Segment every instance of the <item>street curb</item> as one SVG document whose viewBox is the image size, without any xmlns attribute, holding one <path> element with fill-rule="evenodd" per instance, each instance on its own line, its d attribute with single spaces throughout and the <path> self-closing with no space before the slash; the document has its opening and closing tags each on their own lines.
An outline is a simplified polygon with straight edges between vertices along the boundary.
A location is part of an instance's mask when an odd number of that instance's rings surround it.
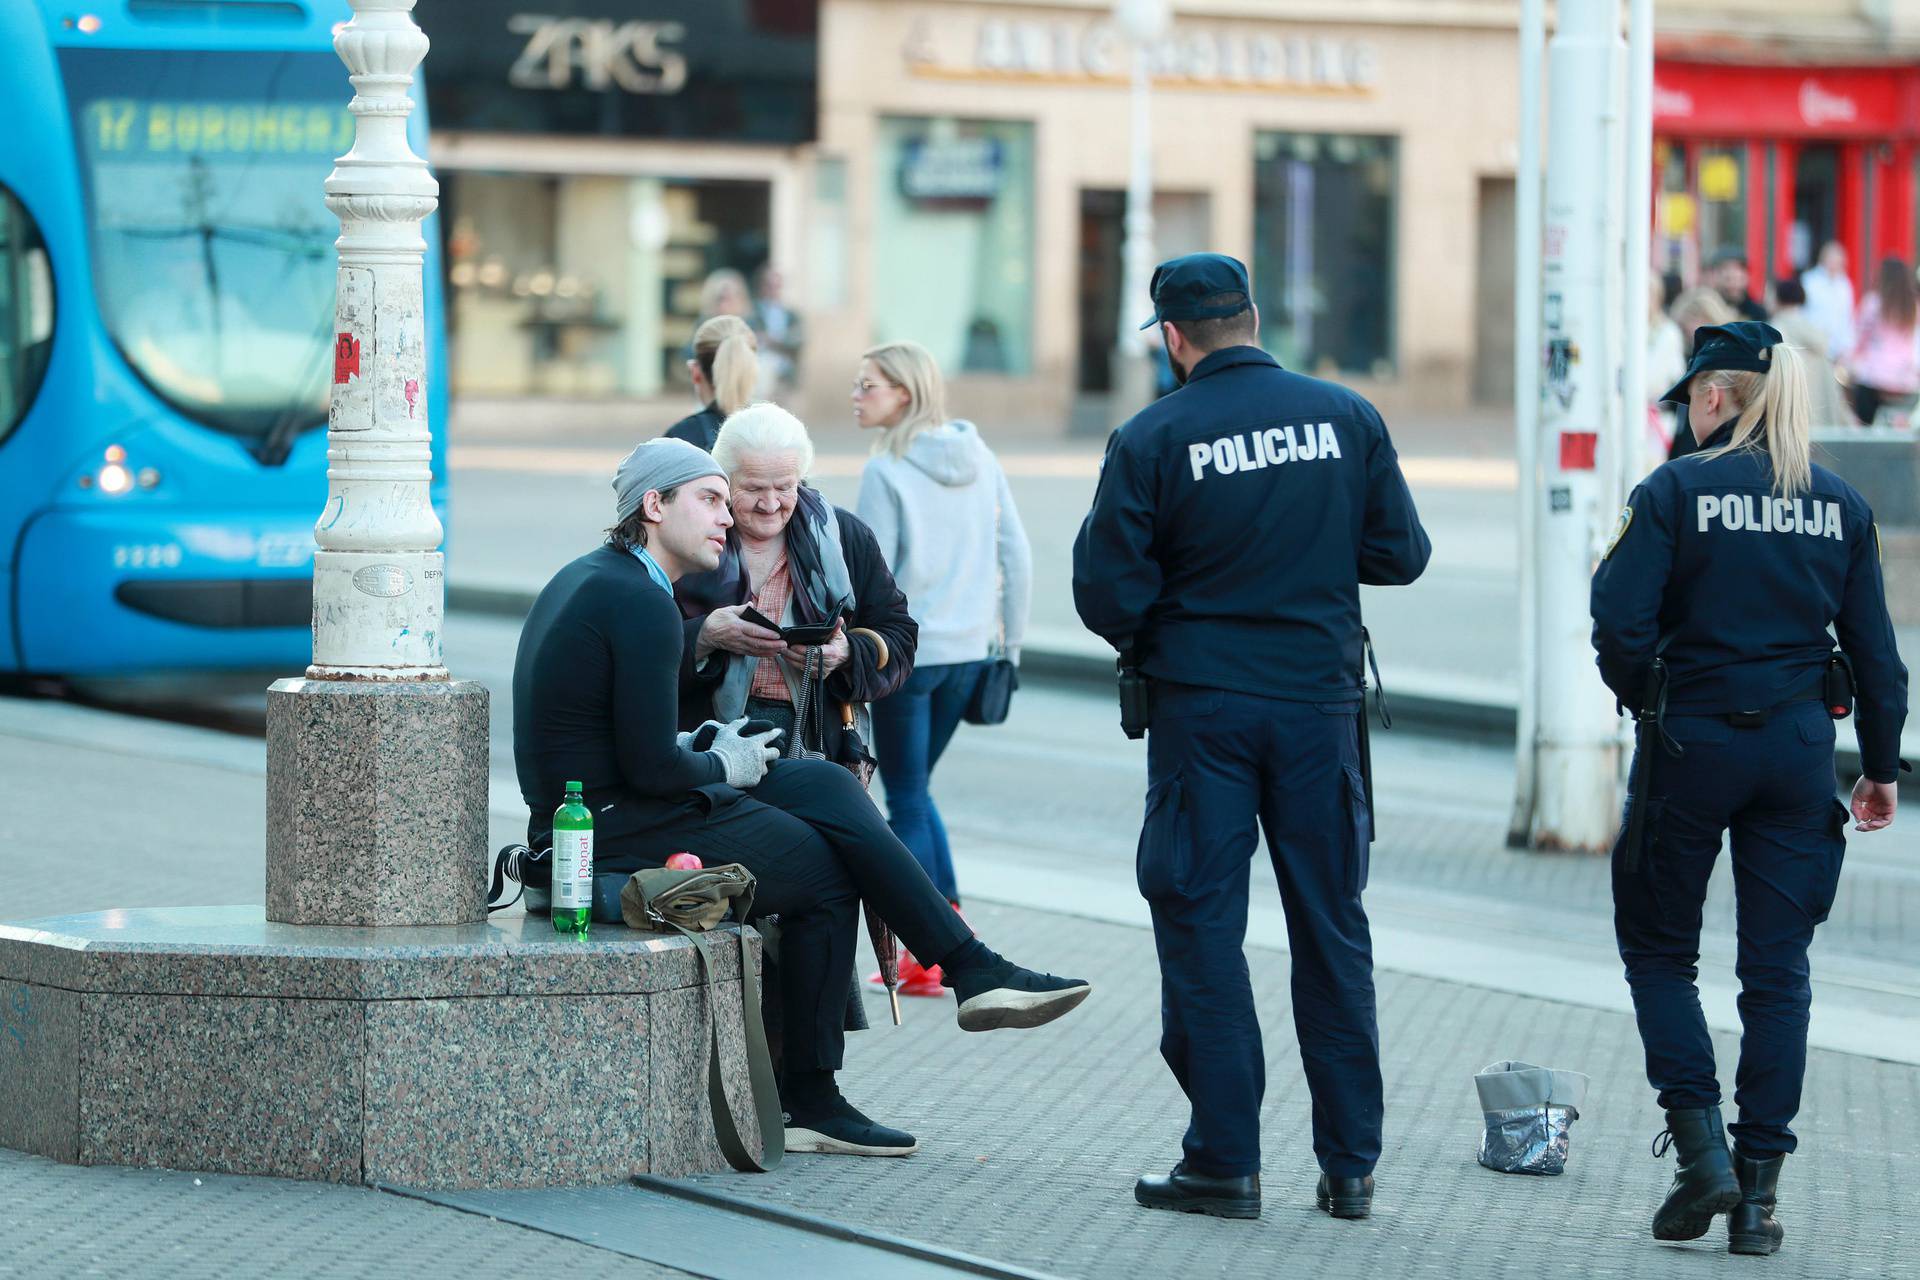
<svg viewBox="0 0 1920 1280">
<path fill-rule="evenodd" d="M 1387 690 L 1387 705 L 1397 726 L 1495 742 L 1513 742 L 1517 731 L 1517 711 L 1512 704 L 1448 687 L 1447 680 L 1415 677 L 1397 682 Z M 1112 657 L 1092 653 L 1027 646 L 1021 653 L 1021 677 L 1042 683 L 1112 691 L 1115 673 Z M 514 588 L 448 585 L 446 594 L 447 608 L 522 619 L 532 606 L 535 594 Z M 1861 766 L 1858 749 L 1843 731 L 1836 746 L 1836 765 L 1844 777 L 1857 777 Z M 1920 774 L 1901 774 L 1900 786 L 1903 793 L 1920 786 Z"/>
</svg>

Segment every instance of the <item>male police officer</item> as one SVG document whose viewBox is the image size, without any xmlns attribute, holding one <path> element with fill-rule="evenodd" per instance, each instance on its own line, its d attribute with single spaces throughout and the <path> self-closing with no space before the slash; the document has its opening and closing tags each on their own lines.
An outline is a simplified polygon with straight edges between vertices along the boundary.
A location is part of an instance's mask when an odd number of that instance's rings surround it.
<svg viewBox="0 0 1920 1280">
<path fill-rule="evenodd" d="M 1135 1192 L 1140 1205 L 1238 1218 L 1257 1218 L 1264 1060 L 1243 948 L 1251 855 L 1263 822 L 1289 925 L 1295 1023 L 1312 1098 L 1319 1207 L 1339 1218 L 1368 1214 L 1383 1111 L 1369 930 L 1361 900 L 1372 830 L 1360 737 L 1363 689 L 1359 584 L 1407 584 L 1422 572 L 1431 552 L 1381 418 L 1365 399 L 1341 387 L 1284 370 L 1255 344 L 1259 325 L 1244 265 L 1221 254 L 1195 254 L 1160 265 L 1152 279 L 1152 300 L 1180 389 L 1140 412 L 1111 436 L 1094 505 L 1075 544 L 1074 587 L 1079 616 L 1150 680 L 1149 790 L 1136 879 L 1151 908 L 1162 974 L 1163 1055 L 1192 1104 L 1182 1160 L 1168 1176 L 1141 1177 Z"/>
</svg>

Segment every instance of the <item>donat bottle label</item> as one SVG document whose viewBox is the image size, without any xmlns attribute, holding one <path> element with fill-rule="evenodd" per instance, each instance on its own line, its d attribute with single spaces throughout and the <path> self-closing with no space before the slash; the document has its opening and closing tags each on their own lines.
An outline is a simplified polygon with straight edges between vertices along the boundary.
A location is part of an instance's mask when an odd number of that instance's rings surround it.
<svg viewBox="0 0 1920 1280">
<path fill-rule="evenodd" d="M 559 910 L 590 908 L 592 900 L 593 856 L 591 831 L 555 831 L 555 861 L 552 884 L 552 909 Z"/>
</svg>

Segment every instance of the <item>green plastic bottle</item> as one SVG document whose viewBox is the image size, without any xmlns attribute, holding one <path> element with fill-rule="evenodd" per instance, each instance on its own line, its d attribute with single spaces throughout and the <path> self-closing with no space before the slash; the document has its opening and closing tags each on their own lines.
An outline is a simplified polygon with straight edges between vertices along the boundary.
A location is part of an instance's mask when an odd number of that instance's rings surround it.
<svg viewBox="0 0 1920 1280">
<path fill-rule="evenodd" d="M 583 937 L 589 932 L 593 889 L 593 825 L 591 812 L 584 803 L 582 783 L 570 780 L 566 785 L 565 799 L 554 815 L 554 853 L 551 893 L 551 919 L 557 933 Z"/>
</svg>

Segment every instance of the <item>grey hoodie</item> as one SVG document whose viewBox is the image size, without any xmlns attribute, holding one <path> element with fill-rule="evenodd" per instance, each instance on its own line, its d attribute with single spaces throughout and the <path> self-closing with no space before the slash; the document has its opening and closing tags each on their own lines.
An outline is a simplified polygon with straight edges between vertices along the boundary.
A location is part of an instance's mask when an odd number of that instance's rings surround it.
<svg viewBox="0 0 1920 1280">
<path fill-rule="evenodd" d="M 970 422 L 956 421 L 920 433 L 902 459 L 885 452 L 870 459 L 864 468 L 856 512 L 870 527 L 920 629 L 915 667 L 978 661 L 987 656 L 1004 620 L 1005 648 L 1016 662 L 1028 618 L 1031 589 L 1031 551 L 1002 468 Z"/>
</svg>

